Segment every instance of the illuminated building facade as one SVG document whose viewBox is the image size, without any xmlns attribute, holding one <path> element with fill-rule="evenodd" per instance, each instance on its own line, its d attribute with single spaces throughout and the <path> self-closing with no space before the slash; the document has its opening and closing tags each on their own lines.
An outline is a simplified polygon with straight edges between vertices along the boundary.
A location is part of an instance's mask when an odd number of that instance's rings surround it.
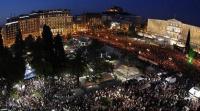
<svg viewBox="0 0 200 111">
<path fill-rule="evenodd" d="M 132 24 L 132 22 L 126 21 L 117 21 L 115 22 L 111 22 L 111 24 L 110 29 L 114 31 L 119 31 L 128 32 L 130 27 Z"/>
<path fill-rule="evenodd" d="M 69 11 L 67 10 L 52 10 L 48 11 L 45 11 L 41 13 L 40 14 L 40 33 L 41 33 L 43 29 L 42 29 L 45 24 L 49 26 L 50 26 L 51 30 L 53 34 L 54 35 L 58 34 L 58 33 L 62 35 L 66 35 L 72 31 L 72 27 L 73 17 L 71 16 Z"/>
<path fill-rule="evenodd" d="M 33 35 L 31 36 L 36 37 L 40 35 L 39 31 L 40 27 L 38 26 L 40 26 L 40 22 L 38 16 L 33 14 L 32 14 L 28 16 L 26 15 L 18 17 L 20 18 L 19 21 L 19 26 L 21 30 L 21 32 L 23 36 L 24 37 L 28 37 L 28 35 Z"/>
<path fill-rule="evenodd" d="M 7 20 L 7 22 L 2 29 L 2 35 L 4 43 L 4 45 L 9 46 L 11 46 L 9 45 L 14 43 L 14 42 L 17 31 L 19 28 L 19 23 L 18 18 L 14 18 Z"/>
<path fill-rule="evenodd" d="M 33 12 L 29 14 L 25 15 L 21 15 L 17 17 L 13 17 L 7 20 L 7 22 L 4 26 L 2 30 L 2 33 L 4 41 L 4 45 L 9 46 L 13 44 L 14 42 L 17 30 L 18 29 L 20 29 L 22 33 L 23 39 L 29 35 L 33 35 L 35 37 L 41 36 L 41 33 L 43 29 L 44 24 L 49 25 L 51 28 L 53 35 L 60 34 L 65 36 L 66 35 L 72 31 L 72 17 L 69 10 L 48 10 L 46 11 L 41 11 Z"/>
<path fill-rule="evenodd" d="M 180 42 L 184 44 L 185 44 L 189 30 L 190 30 L 191 37 L 191 41 L 190 42 L 192 47 L 199 51 L 200 45 L 200 27 L 189 25 L 181 22 L 175 19 L 166 20 L 148 19 L 147 28 L 147 33 L 158 36 L 160 36 L 168 38 L 172 40 L 173 44 L 178 44 L 176 43 Z"/>
<path fill-rule="evenodd" d="M 85 14 L 78 15 L 74 17 L 73 24 L 73 32 L 80 31 L 86 31 L 90 29 L 96 29 L 101 28 L 103 24 L 102 23 L 102 15 L 99 13 L 83 13 Z"/>
<path fill-rule="evenodd" d="M 88 23 L 85 23 L 82 16 L 80 15 L 76 15 L 78 16 L 74 16 L 73 25 L 73 32 L 82 31 L 87 31 L 88 29 L 87 25 L 86 24 Z"/>
<path fill-rule="evenodd" d="M 94 28 L 96 28 L 100 26 L 102 26 L 102 15 L 99 13 L 86 13 L 82 15 L 82 19 L 83 21 L 89 29 L 92 28 L 96 27 Z"/>
</svg>

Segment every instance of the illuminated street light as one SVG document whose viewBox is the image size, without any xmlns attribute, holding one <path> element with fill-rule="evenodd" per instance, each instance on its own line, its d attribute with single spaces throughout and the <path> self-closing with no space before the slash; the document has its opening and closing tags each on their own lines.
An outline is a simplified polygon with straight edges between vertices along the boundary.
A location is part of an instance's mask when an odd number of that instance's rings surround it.
<svg viewBox="0 0 200 111">
<path fill-rule="evenodd" d="M 167 58 L 171 61 L 172 61 L 172 58 L 171 57 Z"/>
<path fill-rule="evenodd" d="M 189 50 L 188 57 L 188 63 L 191 64 L 193 63 L 193 60 L 195 56 L 195 53 L 193 49 L 192 48 Z"/>
</svg>

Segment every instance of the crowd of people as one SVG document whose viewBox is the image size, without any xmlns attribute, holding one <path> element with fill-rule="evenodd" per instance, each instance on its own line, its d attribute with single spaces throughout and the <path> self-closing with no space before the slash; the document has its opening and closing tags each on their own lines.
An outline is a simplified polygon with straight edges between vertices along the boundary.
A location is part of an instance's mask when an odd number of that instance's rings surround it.
<svg viewBox="0 0 200 111">
<path fill-rule="evenodd" d="M 44 78 L 39 78 L 41 79 L 36 79 L 26 80 L 17 84 L 16 83 L 13 87 L 13 89 L 10 93 L 10 96 L 5 103 L 8 108 L 8 109 L 17 110 L 24 109 L 22 110 L 29 109 L 35 109 L 39 108 L 38 105 L 39 104 L 44 104 L 42 98 L 43 100 L 43 96 L 42 94 L 45 88 L 44 83 Z"/>
<path fill-rule="evenodd" d="M 5 78 L 0 78 L 0 109 L 2 105 L 3 106 L 5 98 L 7 97 L 5 95 L 6 91 L 5 93 L 6 87 L 5 82 Z"/>
<path fill-rule="evenodd" d="M 67 100 L 70 100 L 73 95 L 73 89 L 77 89 L 76 81 L 74 76 L 65 75 L 60 77 L 50 78 L 39 77 L 33 78 L 29 80 L 24 80 L 14 85 L 13 86 L 10 92 L 6 95 L 2 95 L 2 93 L 1 91 L 0 99 L 0 108 L 6 108 L 12 110 L 41 110 L 39 111 L 56 109 L 56 111 L 63 108 L 63 106 Z M 0 90 L 3 91 L 4 87 L 3 86 Z"/>
<path fill-rule="evenodd" d="M 74 98 L 76 99 L 69 104 L 75 108 L 82 108 L 82 110 L 91 110 L 95 111 L 99 110 L 112 111 L 128 111 L 132 110 L 137 111 L 192 111 L 196 111 L 199 106 L 199 100 L 196 98 L 190 98 L 190 96 L 188 92 L 188 87 L 189 87 L 184 80 L 180 79 L 176 82 L 177 83 L 172 84 L 166 81 L 165 82 L 166 75 L 162 76 L 158 75 L 155 74 L 157 73 L 148 73 L 145 77 L 146 79 L 139 81 L 135 80 L 131 80 L 127 82 L 108 87 L 103 88 L 95 91 L 93 92 L 86 93 L 85 95 L 78 98 Z"/>
<path fill-rule="evenodd" d="M 127 111 L 131 110 L 138 111 L 197 111 L 197 108 L 200 106 L 199 99 L 194 97 L 190 96 L 188 91 L 194 84 L 187 79 L 177 76 L 176 83 L 171 83 L 165 79 L 173 74 L 165 72 L 158 72 L 157 69 L 152 71 L 147 68 L 144 75 L 142 80 L 133 79 L 122 83 L 117 82 L 112 85 L 106 85 L 94 90 L 90 90 L 78 88 L 76 84 L 76 77 L 67 75 L 59 77 L 55 77 L 52 83 L 52 79 L 36 78 L 30 80 L 26 80 L 18 84 L 18 86 L 12 88 L 16 88 L 14 96 L 10 96 L 7 100 L 1 98 L 1 104 L 7 108 L 13 110 L 36 110 L 69 111 L 103 111 Z M 84 91 L 78 95 L 74 92 L 76 92 Z"/>
</svg>

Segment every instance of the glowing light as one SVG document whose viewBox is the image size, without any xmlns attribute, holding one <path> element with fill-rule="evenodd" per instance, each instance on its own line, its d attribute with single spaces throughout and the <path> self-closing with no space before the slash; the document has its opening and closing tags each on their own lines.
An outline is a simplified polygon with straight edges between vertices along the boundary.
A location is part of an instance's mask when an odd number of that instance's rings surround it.
<svg viewBox="0 0 200 111">
<path fill-rule="evenodd" d="M 194 58 L 190 57 L 189 56 L 188 63 L 192 64 L 193 63 L 193 59 Z"/>
<path fill-rule="evenodd" d="M 111 25 L 110 29 L 120 29 L 120 23 L 116 22 L 112 22 Z"/>
<path fill-rule="evenodd" d="M 188 63 L 191 64 L 193 63 L 193 60 L 195 56 L 195 53 L 193 49 L 192 48 L 189 50 L 188 57 Z"/>
</svg>

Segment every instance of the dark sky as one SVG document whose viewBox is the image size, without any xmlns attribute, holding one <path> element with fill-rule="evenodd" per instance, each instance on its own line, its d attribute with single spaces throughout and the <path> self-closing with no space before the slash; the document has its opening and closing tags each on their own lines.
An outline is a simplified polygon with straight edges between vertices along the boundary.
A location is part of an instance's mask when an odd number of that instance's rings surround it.
<svg viewBox="0 0 200 111">
<path fill-rule="evenodd" d="M 89 11 L 96 12 L 94 11 L 100 12 L 114 5 L 120 6 L 131 13 L 135 14 L 140 15 L 146 18 L 157 18 L 159 19 L 174 18 L 174 17 L 184 22 L 195 25 L 200 26 L 200 0 L 0 0 L 0 24 L 4 23 L 7 17 L 9 17 L 12 15 L 17 15 L 30 12 L 33 10 L 46 9 L 66 8 L 71 10 L 73 14 L 78 14 L 84 12 Z"/>
</svg>

